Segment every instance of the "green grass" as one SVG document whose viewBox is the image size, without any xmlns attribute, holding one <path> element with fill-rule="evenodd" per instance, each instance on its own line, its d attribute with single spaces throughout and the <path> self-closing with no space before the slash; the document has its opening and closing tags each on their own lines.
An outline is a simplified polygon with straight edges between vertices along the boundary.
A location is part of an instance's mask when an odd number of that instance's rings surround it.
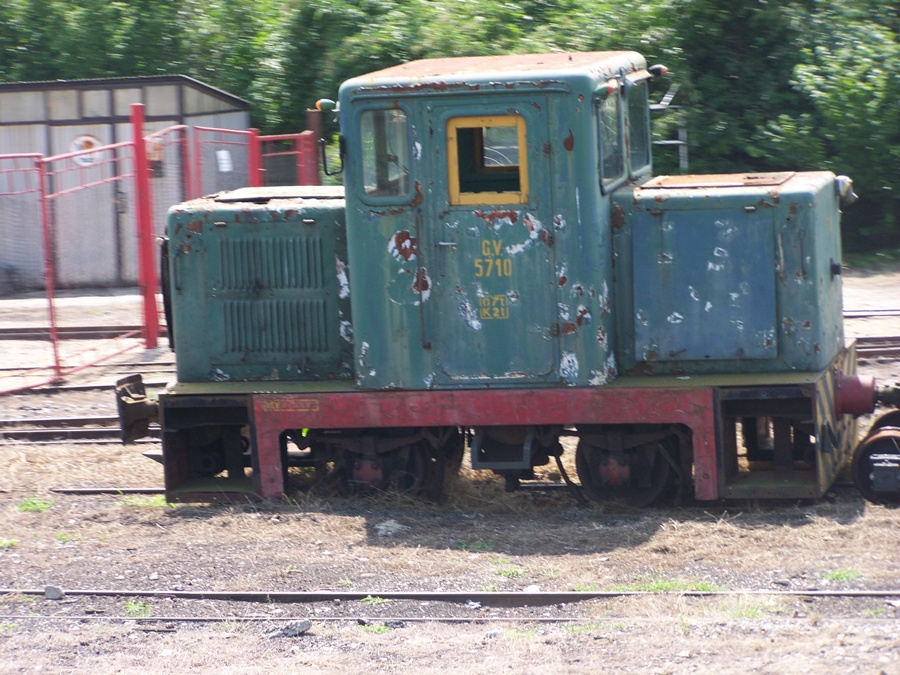
<svg viewBox="0 0 900 675">
<path fill-rule="evenodd" d="M 710 592 L 721 591 L 722 588 L 705 581 L 677 579 L 664 579 L 660 577 L 637 578 L 634 584 L 614 585 L 613 590 L 623 592 L 666 593 L 681 592 Z"/>
<path fill-rule="evenodd" d="M 150 617 L 152 608 L 150 604 L 134 599 L 125 600 L 123 607 L 126 615 L 133 618 L 141 618 Z"/>
<path fill-rule="evenodd" d="M 10 632 L 18 626 L 16 624 L 8 621 L 0 623 L 0 635 Z"/>
<path fill-rule="evenodd" d="M 82 536 L 78 534 L 57 533 L 54 538 L 59 542 L 63 544 L 81 541 Z"/>
<path fill-rule="evenodd" d="M 599 590 L 599 586 L 595 584 L 573 584 L 569 587 L 572 592 L 591 592 Z"/>
<path fill-rule="evenodd" d="M 506 566 L 496 570 L 496 573 L 506 578 L 510 579 L 522 577 L 525 574 L 523 570 L 512 566 Z"/>
<path fill-rule="evenodd" d="M 391 629 L 389 626 L 381 624 L 383 625 L 365 625 L 361 626 L 362 630 L 368 633 L 378 634 L 382 634 L 390 631 Z"/>
<path fill-rule="evenodd" d="M 852 569 L 839 569 L 835 570 L 825 571 L 822 576 L 823 580 L 834 582 L 847 582 L 856 580 L 862 577 L 861 573 Z"/>
<path fill-rule="evenodd" d="M 480 538 L 472 542 L 458 541 L 455 546 L 457 550 L 475 552 L 482 552 L 494 550 L 494 545 L 490 542 Z"/>
<path fill-rule="evenodd" d="M 165 495 L 161 494 L 147 496 L 141 495 L 123 495 L 119 502 L 119 505 L 134 508 L 174 508 L 177 506 L 166 501 Z"/>
<path fill-rule="evenodd" d="M 16 507 L 21 512 L 43 512 L 49 510 L 53 504 L 52 500 L 46 500 L 36 497 L 27 497 Z"/>
<path fill-rule="evenodd" d="M 13 548 L 19 543 L 17 539 L 12 539 L 0 538 L 0 550 L 8 550 Z"/>
<path fill-rule="evenodd" d="M 564 629 L 572 635 L 578 635 L 587 632 L 600 630 L 603 626 L 600 622 L 588 622 L 590 623 L 564 625 Z"/>
<path fill-rule="evenodd" d="M 382 598 L 377 596 L 373 596 L 369 595 L 362 599 L 361 602 L 363 605 L 370 606 L 375 606 L 383 604 L 390 603 L 391 601 L 390 599 Z"/>
</svg>

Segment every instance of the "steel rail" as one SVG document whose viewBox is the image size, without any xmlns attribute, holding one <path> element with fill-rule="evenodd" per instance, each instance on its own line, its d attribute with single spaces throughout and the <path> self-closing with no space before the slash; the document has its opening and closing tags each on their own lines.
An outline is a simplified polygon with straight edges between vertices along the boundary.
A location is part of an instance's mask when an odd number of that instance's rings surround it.
<svg viewBox="0 0 900 675">
<path fill-rule="evenodd" d="M 361 601 L 373 597 L 394 601 L 402 600 L 459 603 L 478 602 L 481 606 L 500 607 L 534 607 L 622 597 L 733 597 L 756 596 L 817 598 L 900 598 L 900 590 L 730 590 L 710 591 L 692 590 L 659 592 L 622 590 L 614 591 L 506 592 L 493 591 L 451 592 L 431 591 L 408 592 L 402 591 L 367 591 L 363 592 L 341 591 L 173 591 L 90 589 L 58 589 L 63 595 L 71 597 L 117 597 L 170 598 L 190 600 L 215 600 L 262 603 L 286 603 L 343 602 Z M 30 589 L 0 588 L 0 595 L 15 594 L 33 596 L 46 596 L 47 589 Z"/>
</svg>

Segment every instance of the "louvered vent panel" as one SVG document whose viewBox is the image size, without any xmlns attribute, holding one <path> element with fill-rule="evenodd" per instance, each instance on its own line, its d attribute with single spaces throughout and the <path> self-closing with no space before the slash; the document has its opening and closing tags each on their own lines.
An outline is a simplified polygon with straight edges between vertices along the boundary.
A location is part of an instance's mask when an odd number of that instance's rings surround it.
<svg viewBox="0 0 900 675">
<path fill-rule="evenodd" d="M 325 283 L 322 239 L 318 237 L 222 240 L 219 247 L 222 277 L 222 289 L 239 291 L 264 289 L 322 289 Z"/>
<path fill-rule="evenodd" d="M 226 353 L 291 353 L 327 353 L 329 348 L 326 327 L 326 302 L 320 299 L 273 299 L 269 300 L 233 300 L 223 302 L 225 325 L 225 341 Z"/>
</svg>

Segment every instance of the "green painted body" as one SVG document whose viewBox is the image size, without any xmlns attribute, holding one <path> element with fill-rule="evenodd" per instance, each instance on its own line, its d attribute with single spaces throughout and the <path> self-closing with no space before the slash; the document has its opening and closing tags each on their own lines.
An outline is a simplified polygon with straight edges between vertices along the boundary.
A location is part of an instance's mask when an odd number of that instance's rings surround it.
<svg viewBox="0 0 900 675">
<path fill-rule="evenodd" d="M 816 372 L 827 368 L 844 346 L 840 265 L 841 258 L 838 199 L 833 175 L 827 172 L 790 173 L 659 178 L 639 187 L 621 188 L 614 196 L 613 236 L 616 270 L 615 313 L 617 320 L 617 358 L 624 372 L 649 374 L 672 373 L 742 373 L 798 371 Z"/>
<path fill-rule="evenodd" d="M 347 281 L 343 189 L 297 187 L 241 190 L 190 201 L 171 209 L 168 226 L 173 323 L 177 342 L 177 376 L 182 382 L 223 381 L 352 379 L 349 292 Z"/>
</svg>

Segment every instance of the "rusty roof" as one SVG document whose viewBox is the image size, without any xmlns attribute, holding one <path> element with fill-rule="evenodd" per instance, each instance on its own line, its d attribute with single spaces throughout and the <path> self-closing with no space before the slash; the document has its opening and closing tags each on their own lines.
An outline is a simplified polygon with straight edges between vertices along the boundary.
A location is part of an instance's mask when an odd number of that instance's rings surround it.
<svg viewBox="0 0 900 675">
<path fill-rule="evenodd" d="M 489 73 L 513 75 L 517 73 L 552 72 L 556 73 L 586 71 L 592 72 L 617 71 L 628 64 L 631 70 L 644 67 L 644 59 L 640 54 L 630 51 L 607 51 L 603 52 L 573 52 L 537 54 L 515 54 L 495 56 L 454 57 L 417 60 L 369 73 L 359 78 L 365 82 L 377 82 L 405 80 L 461 80 L 471 76 L 482 76 Z"/>
</svg>

